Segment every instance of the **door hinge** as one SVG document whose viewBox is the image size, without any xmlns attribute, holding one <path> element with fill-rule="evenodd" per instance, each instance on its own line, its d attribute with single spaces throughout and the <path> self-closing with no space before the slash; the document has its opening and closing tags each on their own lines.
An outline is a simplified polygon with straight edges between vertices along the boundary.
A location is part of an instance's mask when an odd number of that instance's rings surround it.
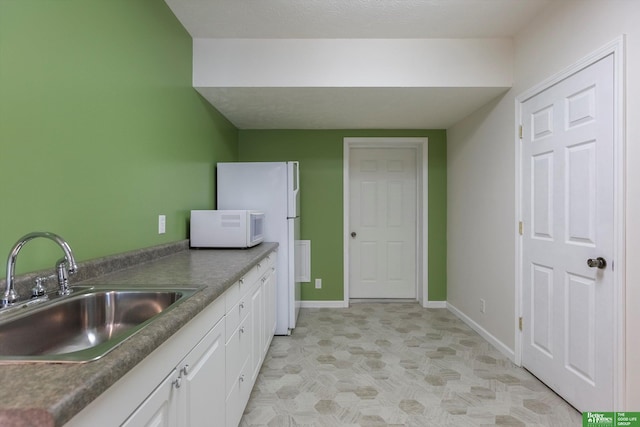
<svg viewBox="0 0 640 427">
<path fill-rule="evenodd" d="M 523 126 L 521 125 L 519 125 L 519 139 L 522 139 L 523 137 Z"/>
<path fill-rule="evenodd" d="M 522 331 L 523 329 L 523 317 L 519 317 L 519 330 Z"/>
<path fill-rule="evenodd" d="M 519 233 L 519 235 L 523 235 L 523 222 L 521 221 L 519 221 L 518 229 Z"/>
</svg>

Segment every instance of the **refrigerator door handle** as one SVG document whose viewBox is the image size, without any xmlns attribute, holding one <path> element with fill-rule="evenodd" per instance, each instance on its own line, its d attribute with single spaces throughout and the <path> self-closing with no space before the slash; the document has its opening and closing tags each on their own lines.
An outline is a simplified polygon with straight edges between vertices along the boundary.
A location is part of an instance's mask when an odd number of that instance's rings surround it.
<svg viewBox="0 0 640 427">
<path fill-rule="evenodd" d="M 294 218 L 300 216 L 299 207 L 299 162 L 295 161 L 287 162 L 288 168 L 288 180 L 291 186 L 289 190 L 288 201 L 288 218 Z"/>
</svg>

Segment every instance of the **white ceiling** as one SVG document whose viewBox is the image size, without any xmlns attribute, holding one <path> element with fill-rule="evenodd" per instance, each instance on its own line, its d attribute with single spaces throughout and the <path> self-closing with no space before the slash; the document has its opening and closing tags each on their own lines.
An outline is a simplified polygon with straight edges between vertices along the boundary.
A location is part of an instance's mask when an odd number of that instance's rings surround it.
<svg viewBox="0 0 640 427">
<path fill-rule="evenodd" d="M 511 38 L 551 0 L 164 0 L 193 38 L 319 38 L 360 38 L 383 39 L 408 38 Z M 320 129 L 389 128 L 446 128 L 497 96 L 503 89 L 491 88 L 295 88 L 225 88 L 200 89 L 203 96 L 240 129 Z"/>
</svg>

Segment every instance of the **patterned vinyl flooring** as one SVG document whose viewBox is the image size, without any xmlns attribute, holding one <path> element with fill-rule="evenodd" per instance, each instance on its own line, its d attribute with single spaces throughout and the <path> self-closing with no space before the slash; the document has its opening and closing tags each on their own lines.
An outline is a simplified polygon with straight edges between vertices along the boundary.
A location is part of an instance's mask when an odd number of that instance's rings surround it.
<svg viewBox="0 0 640 427">
<path fill-rule="evenodd" d="M 581 414 L 524 369 L 517 367 L 459 319 L 445 309 L 424 309 L 417 303 L 353 303 L 349 309 L 302 309 L 297 327 L 290 337 L 275 337 L 255 385 L 240 425 L 244 427 L 255 426 L 283 427 L 294 426 L 324 427 L 339 426 L 434 426 L 582 426 Z"/>
</svg>

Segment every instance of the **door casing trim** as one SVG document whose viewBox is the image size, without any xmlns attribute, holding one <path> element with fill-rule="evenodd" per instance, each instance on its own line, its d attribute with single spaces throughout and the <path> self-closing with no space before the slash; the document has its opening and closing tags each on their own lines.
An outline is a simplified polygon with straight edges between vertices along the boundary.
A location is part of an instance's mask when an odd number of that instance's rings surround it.
<svg viewBox="0 0 640 427">
<path fill-rule="evenodd" d="M 522 367 L 522 331 L 518 330 L 519 318 L 523 312 L 522 282 L 523 278 L 522 251 L 522 238 L 519 234 L 519 223 L 522 219 L 522 141 L 519 136 L 519 128 L 522 123 L 522 114 L 523 104 L 531 98 L 563 80 L 568 78 L 589 66 L 608 56 L 613 54 L 614 70 L 613 74 L 614 84 L 614 133 L 613 137 L 614 153 L 614 255 L 613 285 L 615 289 L 614 302 L 614 341 L 613 356 L 614 370 L 613 411 L 625 411 L 625 362 L 625 291 L 626 287 L 625 276 L 625 215 L 626 193 L 625 178 L 626 174 L 625 161 L 626 140 L 625 125 L 625 37 L 622 35 L 563 70 L 515 97 L 515 115 L 514 138 L 516 142 L 515 159 L 515 219 L 514 224 L 515 248 L 515 309 L 514 327 L 515 335 L 515 364 Z"/>
<path fill-rule="evenodd" d="M 414 148 L 417 154 L 416 159 L 417 172 L 416 187 L 416 228 L 417 232 L 416 249 L 416 273 L 417 299 L 423 307 L 429 306 L 428 293 L 428 150 L 428 137 L 344 137 L 343 142 L 343 250 L 344 256 L 343 260 L 344 278 L 343 282 L 344 294 L 344 306 L 349 307 L 349 262 L 349 234 L 350 224 L 349 217 L 350 213 L 349 204 L 350 197 L 349 193 L 350 183 L 350 149 L 355 148 Z"/>
</svg>

